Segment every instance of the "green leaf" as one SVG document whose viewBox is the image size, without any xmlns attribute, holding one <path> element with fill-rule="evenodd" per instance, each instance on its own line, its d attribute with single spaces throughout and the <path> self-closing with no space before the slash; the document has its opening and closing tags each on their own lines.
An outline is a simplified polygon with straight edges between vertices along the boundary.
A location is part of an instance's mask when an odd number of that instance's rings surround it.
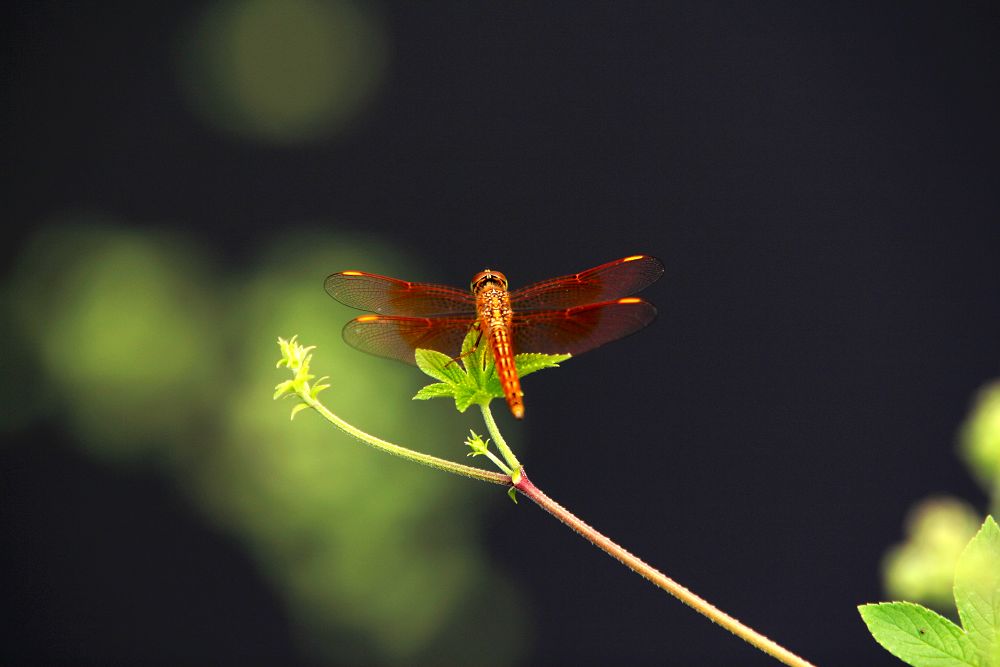
<svg viewBox="0 0 1000 667">
<path fill-rule="evenodd" d="M 276 385 L 273 397 L 275 400 L 279 398 L 293 393 L 295 388 L 293 380 L 286 380 Z"/>
<path fill-rule="evenodd" d="M 461 349 L 461 354 L 467 374 L 475 386 L 480 387 L 485 386 L 485 381 L 489 375 L 493 361 L 492 356 L 487 354 L 489 346 L 483 336 L 476 330 L 470 330 L 463 342 Z"/>
<path fill-rule="evenodd" d="M 426 400 L 439 397 L 449 397 L 455 395 L 454 385 L 442 382 L 427 385 L 422 388 L 413 396 L 413 400 Z"/>
<path fill-rule="evenodd" d="M 979 656 L 981 667 L 1000 667 L 1000 528 L 992 517 L 988 516 L 978 533 L 969 543 L 960 557 L 956 568 L 954 592 L 960 619 Z"/>
<path fill-rule="evenodd" d="M 328 379 L 329 376 L 324 376 L 315 381 L 315 382 L 311 387 L 310 394 L 313 399 L 316 399 L 321 392 L 329 388 L 331 385 L 323 383 Z"/>
<path fill-rule="evenodd" d="M 475 386 L 462 385 L 456 393 L 455 396 L 456 407 L 459 412 L 465 412 L 472 404 L 484 404 L 489 402 L 494 396 L 483 390 Z"/>
<path fill-rule="evenodd" d="M 524 353 L 515 356 L 515 363 L 519 376 L 523 377 L 534 372 L 548 368 L 556 368 L 562 362 L 571 358 L 571 354 L 560 354 L 556 355 L 535 353 Z"/>
<path fill-rule="evenodd" d="M 417 400 L 444 397 L 453 397 L 459 411 L 464 412 L 472 405 L 486 405 L 494 398 L 503 398 L 503 391 L 497 375 L 494 361 L 487 345 L 477 330 L 473 329 L 466 335 L 461 348 L 461 365 L 446 355 L 436 351 L 420 349 L 416 351 L 415 359 L 419 368 L 428 375 L 440 381 L 423 387 L 413 398 Z M 567 360 L 570 355 L 551 355 L 533 353 L 515 355 L 515 364 L 520 377 L 545 368 L 557 367 L 559 362 Z"/>
<path fill-rule="evenodd" d="M 914 667 L 1000 667 L 1000 528 L 992 517 L 988 516 L 979 531 L 966 546 L 956 565 L 954 592 L 962 628 L 936 613 L 914 603 L 899 602 L 863 605 L 858 608 L 875 639 L 890 652 Z"/>
<path fill-rule="evenodd" d="M 293 407 L 291 411 L 290 420 L 294 420 L 297 413 L 301 411 L 309 408 L 310 406 L 304 403 L 299 403 Z"/>
<path fill-rule="evenodd" d="M 908 601 L 860 605 L 858 609 L 869 630 L 878 643 L 891 653 L 913 667 L 984 667 L 979 661 L 975 647 L 965 632 L 950 620 L 920 605 Z"/>
<path fill-rule="evenodd" d="M 434 350 L 418 349 L 415 354 L 415 359 L 418 367 L 426 374 L 442 382 L 460 382 L 463 374 L 461 368 L 448 356 Z"/>
</svg>

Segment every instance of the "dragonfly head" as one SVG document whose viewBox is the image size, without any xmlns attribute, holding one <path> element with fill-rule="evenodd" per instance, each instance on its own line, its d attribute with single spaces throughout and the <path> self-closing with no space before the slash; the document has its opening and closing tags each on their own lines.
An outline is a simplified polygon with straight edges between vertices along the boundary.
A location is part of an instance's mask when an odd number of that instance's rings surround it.
<svg viewBox="0 0 1000 667">
<path fill-rule="evenodd" d="M 478 294 L 488 283 L 497 283 L 502 289 L 506 290 L 508 286 L 508 282 L 503 273 L 489 269 L 485 269 L 474 276 L 470 285 L 470 289 L 474 294 Z"/>
</svg>

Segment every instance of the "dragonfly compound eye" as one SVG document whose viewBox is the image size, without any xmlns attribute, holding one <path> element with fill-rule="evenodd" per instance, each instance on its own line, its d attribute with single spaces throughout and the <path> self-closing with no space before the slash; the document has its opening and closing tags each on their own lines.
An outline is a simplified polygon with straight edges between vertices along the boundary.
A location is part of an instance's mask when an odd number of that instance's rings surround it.
<svg viewBox="0 0 1000 667">
<path fill-rule="evenodd" d="M 474 292 L 476 292 L 488 283 L 498 283 L 503 289 L 507 289 L 508 282 L 504 274 L 497 271 L 486 269 L 476 274 L 472 280 L 469 288 Z"/>
</svg>

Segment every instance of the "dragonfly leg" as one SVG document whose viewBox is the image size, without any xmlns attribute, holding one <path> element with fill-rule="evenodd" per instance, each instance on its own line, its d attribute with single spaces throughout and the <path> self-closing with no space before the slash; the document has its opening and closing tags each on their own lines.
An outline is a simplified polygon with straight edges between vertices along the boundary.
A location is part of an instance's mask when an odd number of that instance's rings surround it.
<svg viewBox="0 0 1000 667">
<path fill-rule="evenodd" d="M 452 363 L 456 363 L 462 359 L 476 352 L 481 341 L 483 332 L 477 320 L 469 329 L 478 329 L 478 335 L 476 340 L 470 349 L 464 353 L 452 358 L 445 366 L 446 367 Z"/>
</svg>

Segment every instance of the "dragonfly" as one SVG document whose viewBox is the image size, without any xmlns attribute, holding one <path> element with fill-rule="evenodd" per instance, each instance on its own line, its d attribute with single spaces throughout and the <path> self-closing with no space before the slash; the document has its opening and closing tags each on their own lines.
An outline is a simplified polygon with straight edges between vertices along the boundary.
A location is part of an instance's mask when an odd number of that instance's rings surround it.
<svg viewBox="0 0 1000 667">
<path fill-rule="evenodd" d="M 344 305 L 371 313 L 354 318 L 343 328 L 343 338 L 350 346 L 370 354 L 415 364 L 415 350 L 421 348 L 439 351 L 457 360 L 464 337 L 472 330 L 479 330 L 479 343 L 486 337 L 508 407 L 515 418 L 524 418 L 523 394 L 514 360 L 515 353 L 580 354 L 639 331 L 653 322 L 657 312 L 653 305 L 633 295 L 657 280 L 665 272 L 661 261 L 649 255 L 632 255 L 574 274 L 548 279 L 509 292 L 505 274 L 488 268 L 474 275 L 467 291 L 448 286 L 408 281 L 355 270 L 336 272 L 325 278 L 326 293 Z"/>
</svg>

